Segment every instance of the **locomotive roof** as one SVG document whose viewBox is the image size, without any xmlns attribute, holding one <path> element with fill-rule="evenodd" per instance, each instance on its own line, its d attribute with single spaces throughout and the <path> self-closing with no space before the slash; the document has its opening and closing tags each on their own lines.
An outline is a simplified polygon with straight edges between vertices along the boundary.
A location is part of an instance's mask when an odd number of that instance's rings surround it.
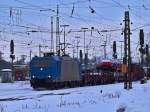
<svg viewBox="0 0 150 112">
<path fill-rule="evenodd" d="M 61 60 L 60 59 L 60 57 L 58 56 L 54 56 L 42 57 L 37 57 L 37 56 L 33 58 L 33 60 L 37 60 L 46 59 L 52 58 L 57 61 Z"/>
<path fill-rule="evenodd" d="M 11 72 L 13 70 L 9 69 L 2 69 L 1 72 Z"/>
</svg>

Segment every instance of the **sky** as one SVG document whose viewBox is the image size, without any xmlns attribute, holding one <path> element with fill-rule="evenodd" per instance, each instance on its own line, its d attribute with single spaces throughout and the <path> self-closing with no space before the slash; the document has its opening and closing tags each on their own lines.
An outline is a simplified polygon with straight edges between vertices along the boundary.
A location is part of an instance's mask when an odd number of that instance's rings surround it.
<svg viewBox="0 0 150 112">
<path fill-rule="evenodd" d="M 88 48 L 89 57 L 98 56 L 103 56 L 103 48 L 102 46 L 106 40 L 107 42 L 107 57 L 112 57 L 112 45 L 113 41 L 117 41 L 117 49 L 118 57 L 121 58 L 121 44 L 122 43 L 118 42 L 123 40 L 122 30 L 124 27 L 123 19 L 124 21 L 124 12 L 129 10 L 130 14 L 130 21 L 134 24 L 131 24 L 131 33 L 132 31 L 131 40 L 131 44 L 132 56 L 135 60 L 139 60 L 139 54 L 138 50 L 139 44 L 138 46 L 139 32 L 140 28 L 144 28 L 145 38 L 145 43 L 149 43 L 149 39 L 150 15 L 150 4 L 149 0 L 106 0 L 108 1 L 102 0 L 1 0 L 0 3 L 0 51 L 2 52 L 5 59 L 9 60 L 10 50 L 10 40 L 13 39 L 15 43 L 15 51 L 16 59 L 20 59 L 20 55 L 27 55 L 27 60 L 29 60 L 30 49 L 32 52 L 32 56 L 39 55 L 38 50 L 39 43 L 44 47 L 41 48 L 43 52 L 50 51 L 51 39 L 51 33 L 50 35 L 51 27 L 51 18 L 53 15 L 54 21 L 54 41 L 55 43 L 56 19 L 56 14 L 57 4 L 59 7 L 59 11 L 60 25 L 69 25 L 69 27 L 66 27 L 66 42 L 71 44 L 66 50 L 72 57 L 74 49 L 75 53 L 74 56 L 77 56 L 77 48 L 72 46 L 77 46 L 79 40 L 79 49 L 83 49 L 84 32 L 75 32 L 77 31 L 81 31 L 81 28 L 85 28 L 91 29 L 92 26 L 97 31 L 88 31 L 85 33 L 86 37 L 86 45 Z M 60 34 L 61 42 L 63 42 L 63 29 L 64 28 L 60 27 Z M 105 30 L 109 30 L 109 32 L 100 32 Z M 41 32 L 29 32 L 34 30 Z M 77 36 L 81 38 L 76 39 Z M 94 13 L 91 13 L 93 9 Z M 98 34 L 97 29 L 99 32 Z M 119 24 L 122 23 L 122 25 Z"/>
</svg>

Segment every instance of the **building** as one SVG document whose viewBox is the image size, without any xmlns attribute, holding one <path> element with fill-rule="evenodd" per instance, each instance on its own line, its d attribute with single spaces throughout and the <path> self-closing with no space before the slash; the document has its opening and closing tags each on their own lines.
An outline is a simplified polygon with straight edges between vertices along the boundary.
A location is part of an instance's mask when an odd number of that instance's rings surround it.
<svg viewBox="0 0 150 112">
<path fill-rule="evenodd" d="M 5 83 L 12 82 L 13 81 L 12 78 L 13 80 L 12 75 L 12 70 L 10 69 L 2 69 L 0 72 L 0 82 Z"/>
</svg>

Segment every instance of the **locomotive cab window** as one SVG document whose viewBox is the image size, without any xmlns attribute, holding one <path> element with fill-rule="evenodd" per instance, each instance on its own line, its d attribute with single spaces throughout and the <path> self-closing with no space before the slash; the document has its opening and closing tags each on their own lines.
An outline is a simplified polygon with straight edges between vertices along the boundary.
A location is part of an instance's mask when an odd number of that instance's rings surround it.
<svg viewBox="0 0 150 112">
<path fill-rule="evenodd" d="M 33 67 L 37 67 L 41 68 L 42 67 L 46 68 L 50 67 L 50 61 L 48 60 L 39 60 L 37 61 L 38 60 L 32 62 Z"/>
</svg>

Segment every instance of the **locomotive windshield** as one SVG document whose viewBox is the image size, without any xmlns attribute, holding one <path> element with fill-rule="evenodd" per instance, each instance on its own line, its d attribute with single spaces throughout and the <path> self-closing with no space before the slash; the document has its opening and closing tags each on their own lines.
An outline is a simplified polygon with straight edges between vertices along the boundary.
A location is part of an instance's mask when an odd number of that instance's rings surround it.
<svg viewBox="0 0 150 112">
<path fill-rule="evenodd" d="M 45 68 L 50 67 L 50 61 L 48 60 L 35 60 L 37 61 L 33 61 L 32 64 L 33 67 L 44 67 Z"/>
</svg>

